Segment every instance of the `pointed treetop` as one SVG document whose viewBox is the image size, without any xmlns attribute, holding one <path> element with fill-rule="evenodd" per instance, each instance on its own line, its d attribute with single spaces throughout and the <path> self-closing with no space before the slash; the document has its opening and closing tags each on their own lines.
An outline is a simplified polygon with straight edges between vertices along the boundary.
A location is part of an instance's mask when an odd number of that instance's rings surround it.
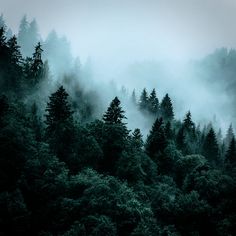
<svg viewBox="0 0 236 236">
<path fill-rule="evenodd" d="M 188 111 L 185 117 L 183 122 L 184 128 L 187 128 L 185 129 L 190 130 L 194 128 L 195 126 L 193 120 L 192 122 L 191 113 L 192 112 Z"/>
<path fill-rule="evenodd" d="M 144 88 L 141 94 L 140 99 L 139 106 L 141 110 L 143 110 L 147 109 L 148 101 L 148 94 L 146 88 Z"/>
<path fill-rule="evenodd" d="M 230 168 L 235 167 L 236 163 L 236 147 L 235 138 L 233 137 L 231 141 L 228 149 L 225 156 L 225 162 L 228 168 Z"/>
<path fill-rule="evenodd" d="M 149 112 L 154 115 L 157 115 L 159 108 L 159 101 L 156 95 L 156 92 L 155 87 L 150 94 L 148 101 L 149 103 Z"/>
<path fill-rule="evenodd" d="M 174 115 L 172 102 L 168 94 L 166 94 L 162 100 L 161 104 L 160 105 L 161 114 L 164 120 L 171 121 L 174 119 Z"/>
<path fill-rule="evenodd" d="M 124 115 L 124 111 L 123 111 L 121 106 L 120 105 L 120 99 L 119 101 L 118 97 L 115 97 L 110 104 L 110 105 L 107 110 L 103 117 L 103 120 L 108 124 L 122 124 L 123 119 L 127 119 L 126 118 Z"/>
</svg>

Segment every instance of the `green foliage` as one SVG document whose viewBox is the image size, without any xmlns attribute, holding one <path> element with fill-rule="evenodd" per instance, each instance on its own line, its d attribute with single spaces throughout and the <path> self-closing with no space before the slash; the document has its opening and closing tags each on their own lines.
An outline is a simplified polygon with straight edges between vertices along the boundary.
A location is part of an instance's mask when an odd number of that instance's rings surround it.
<svg viewBox="0 0 236 236">
<path fill-rule="evenodd" d="M 103 119 L 107 124 L 122 124 L 122 120 L 125 118 L 124 113 L 124 112 L 120 106 L 120 102 L 118 98 L 116 97 L 115 97 L 108 108 L 106 113 L 104 114 Z"/>
<path fill-rule="evenodd" d="M 166 94 L 162 100 L 160 106 L 160 113 L 162 118 L 166 121 L 172 121 L 174 119 L 174 115 L 172 102 L 168 94 Z"/>
<path fill-rule="evenodd" d="M 203 146 L 203 154 L 209 161 L 215 165 L 220 164 L 219 161 L 219 149 L 215 133 L 213 129 L 214 128 L 211 128 L 206 136 Z"/>
<path fill-rule="evenodd" d="M 40 42 L 33 53 L 33 47 L 39 40 L 36 21 L 28 22 L 25 16 L 20 23 L 19 38 L 5 33 L 6 26 L 2 15 L 0 18 L 0 106 L 0 235 L 37 235 L 41 236 L 62 235 L 120 236 L 193 235 L 236 235 L 236 190 L 236 150 L 232 124 L 224 140 L 220 132 L 216 135 L 211 124 L 202 129 L 195 126 L 189 110 L 183 121 L 174 120 L 174 113 L 171 98 L 166 94 L 160 105 L 154 88 L 149 95 L 145 88 L 142 92 L 139 105 L 136 101 L 135 93 L 132 94 L 132 103 L 139 106 L 141 117 L 156 119 L 144 144 L 141 130 L 136 127 L 131 134 L 124 122 L 125 116 L 118 97 L 114 98 L 103 117 L 94 121 L 94 113 L 99 100 L 97 94 L 83 89 L 75 74 L 85 76 L 86 72 L 81 73 L 78 67 L 60 81 L 62 86 L 50 95 L 45 111 L 43 96 L 47 97 L 51 92 L 48 88 L 49 64 L 42 61 L 42 50 Z M 64 56 L 66 61 L 71 61 L 68 52 L 53 47 L 54 43 L 59 46 L 68 45 L 64 39 L 59 38 L 55 33 L 51 33 L 45 44 L 45 53 L 51 61 L 53 55 Z M 18 44 L 18 39 L 22 48 Z"/>
</svg>

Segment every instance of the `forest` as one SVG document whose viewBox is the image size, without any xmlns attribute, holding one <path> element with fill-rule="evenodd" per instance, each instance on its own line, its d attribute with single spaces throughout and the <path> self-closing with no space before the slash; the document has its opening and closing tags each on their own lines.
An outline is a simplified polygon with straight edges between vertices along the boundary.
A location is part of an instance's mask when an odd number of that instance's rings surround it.
<svg viewBox="0 0 236 236">
<path fill-rule="evenodd" d="M 194 122 L 191 111 L 187 111 L 183 120 L 175 118 L 174 102 L 169 93 L 159 99 L 157 87 L 149 91 L 145 87 L 139 95 L 134 91 L 127 98 L 139 112 L 140 116 L 148 117 L 152 122 L 148 136 L 144 136 L 140 127 L 130 130 L 120 94 L 115 94 L 105 110 L 98 112 L 100 98 L 96 92 L 83 89 L 90 72 L 84 70 L 80 74 L 75 67 L 68 68 L 71 72 L 60 76 L 65 71 L 60 71 L 61 64 L 69 60 L 70 55 L 65 53 L 65 61 L 54 64 L 54 69 L 48 61 L 57 58 L 57 48 L 67 40 L 57 38 L 55 32 L 50 35 L 52 42 L 42 42 L 35 32 L 36 22 L 28 23 L 25 17 L 21 21 L 20 30 L 17 36 L 13 35 L 4 22 L 1 15 L 0 20 L 0 229 L 0 235 L 31 235 L 48 236 L 52 235 L 67 236 L 117 236 L 153 236 L 205 235 L 224 236 L 236 235 L 236 145 L 233 127 L 230 123 L 226 135 L 214 127 L 214 121 L 201 126 Z M 57 71 L 58 81 L 53 79 L 50 71 Z"/>
</svg>

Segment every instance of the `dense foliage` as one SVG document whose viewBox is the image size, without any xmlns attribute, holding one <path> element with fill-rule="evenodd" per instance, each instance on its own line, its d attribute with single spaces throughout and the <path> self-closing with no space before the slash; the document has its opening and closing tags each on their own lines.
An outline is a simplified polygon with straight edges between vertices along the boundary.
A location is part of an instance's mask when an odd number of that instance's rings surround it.
<svg viewBox="0 0 236 236">
<path fill-rule="evenodd" d="M 0 30 L 0 181 L 0 235 L 97 235 L 123 236 L 128 235 L 138 236 L 148 235 L 236 235 L 236 145 L 232 126 L 230 126 L 226 138 L 222 140 L 216 133 L 212 125 L 201 128 L 196 126 L 192 119 L 190 111 L 186 115 L 183 121 L 176 120 L 171 99 L 167 93 L 160 103 L 154 88 L 149 95 L 145 88 L 137 102 L 135 92 L 130 99 L 143 115 L 153 118 L 154 122 L 147 139 L 143 140 L 141 132 L 138 128 L 131 132 L 127 127 L 125 113 L 118 97 L 114 97 L 101 119 L 94 119 L 91 100 L 87 101 L 76 86 L 68 88 L 68 80 L 62 81 L 47 98 L 47 103 L 44 107 L 38 95 L 51 83 L 47 63 L 42 60 L 43 49 L 40 43 L 35 42 L 36 46 L 31 57 L 28 53 L 31 49 L 23 48 L 27 57 L 22 56 L 16 35 L 8 38 L 3 26 Z M 18 40 L 23 40 L 26 29 L 33 31 L 36 27 L 34 21 L 29 26 L 25 18 L 21 21 L 21 29 Z"/>
</svg>

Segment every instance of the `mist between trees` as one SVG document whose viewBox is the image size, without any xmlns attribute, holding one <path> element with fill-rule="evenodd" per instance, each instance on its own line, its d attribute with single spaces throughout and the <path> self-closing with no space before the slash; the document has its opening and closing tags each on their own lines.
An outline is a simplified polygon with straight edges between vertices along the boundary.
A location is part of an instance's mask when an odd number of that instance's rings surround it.
<svg viewBox="0 0 236 236">
<path fill-rule="evenodd" d="M 71 57 L 66 39 L 58 37 L 55 32 L 51 33 L 45 41 L 41 40 L 37 30 L 36 21 L 28 22 L 26 16 L 22 19 L 18 36 L 13 36 L 0 17 L 0 82 L 1 86 L 0 111 L 0 235 L 164 235 L 236 235 L 235 221 L 236 217 L 236 146 L 233 127 L 230 123 L 225 136 L 220 129 L 215 130 L 219 125 L 215 119 L 202 124 L 195 123 L 190 111 L 186 111 L 181 120 L 176 115 L 175 99 L 168 93 L 158 96 L 158 88 L 143 88 L 138 92 L 134 89 L 131 94 L 125 87 L 117 89 L 115 83 L 98 82 L 92 72 L 91 63 L 81 65 Z M 225 58 L 223 68 L 228 71 L 228 81 L 233 81 L 232 64 L 235 60 L 235 51 L 219 50 L 201 62 L 194 62 L 200 68 L 215 66 L 216 58 Z M 233 90 L 232 86 L 223 89 Z M 202 76 L 206 81 L 211 78 Z"/>
</svg>

